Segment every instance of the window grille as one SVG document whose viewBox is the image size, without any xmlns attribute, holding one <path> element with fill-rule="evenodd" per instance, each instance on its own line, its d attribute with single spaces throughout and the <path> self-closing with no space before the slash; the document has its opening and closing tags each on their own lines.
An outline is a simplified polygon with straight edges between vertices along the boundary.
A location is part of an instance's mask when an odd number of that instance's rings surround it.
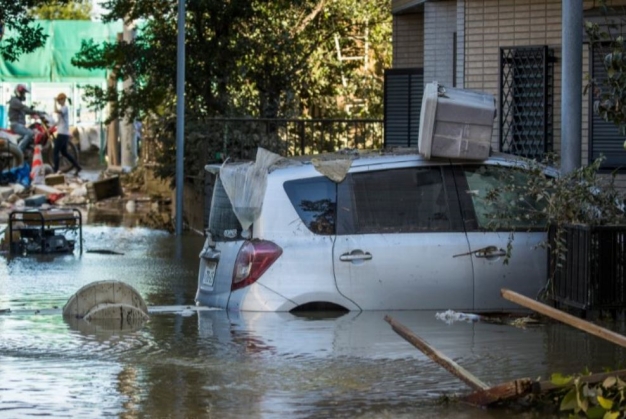
<svg viewBox="0 0 626 419">
<path fill-rule="evenodd" d="M 500 149 L 503 152 L 540 160 L 553 149 L 554 50 L 544 46 L 528 47 L 500 48 L 500 57 L 499 139 Z"/>
</svg>

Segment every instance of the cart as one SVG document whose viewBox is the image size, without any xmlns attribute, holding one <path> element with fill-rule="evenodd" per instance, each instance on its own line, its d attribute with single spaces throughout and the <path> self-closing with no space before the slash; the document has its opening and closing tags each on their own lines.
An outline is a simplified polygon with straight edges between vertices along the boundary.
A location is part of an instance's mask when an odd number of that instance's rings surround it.
<svg viewBox="0 0 626 419">
<path fill-rule="evenodd" d="M 25 255 L 29 254 L 74 253 L 76 240 L 67 238 L 68 234 L 78 235 L 78 243 L 81 255 L 82 253 L 82 217 L 79 209 L 65 209 L 33 210 L 14 211 L 9 214 L 8 227 L 9 248 L 11 254 Z"/>
</svg>

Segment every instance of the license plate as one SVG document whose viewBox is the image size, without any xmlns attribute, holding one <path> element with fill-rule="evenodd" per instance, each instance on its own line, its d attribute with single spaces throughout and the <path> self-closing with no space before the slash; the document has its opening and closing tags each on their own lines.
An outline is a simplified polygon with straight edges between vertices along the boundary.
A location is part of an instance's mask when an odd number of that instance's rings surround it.
<svg viewBox="0 0 626 419">
<path fill-rule="evenodd" d="M 215 277 L 217 264 L 214 262 L 205 262 L 205 269 L 203 277 L 203 285 L 208 287 L 212 287 L 213 286 Z"/>
</svg>

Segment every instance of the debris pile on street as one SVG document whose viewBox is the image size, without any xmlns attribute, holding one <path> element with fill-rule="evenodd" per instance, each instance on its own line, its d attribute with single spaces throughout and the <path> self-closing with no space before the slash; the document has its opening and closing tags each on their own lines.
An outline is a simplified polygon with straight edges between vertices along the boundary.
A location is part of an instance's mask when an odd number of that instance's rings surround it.
<svg viewBox="0 0 626 419">
<path fill-rule="evenodd" d="M 53 208 L 77 207 L 86 212 L 93 210 L 108 210 L 122 214 L 135 214 L 140 225 L 171 231 L 172 219 L 170 206 L 171 202 L 171 192 L 165 188 L 153 190 L 146 186 L 146 172 L 141 166 L 128 173 L 118 170 L 104 170 L 99 173 L 93 173 L 98 179 L 92 180 L 69 174 L 49 174 L 44 177 L 42 182 L 36 184 L 28 181 L 0 183 L 0 223 L 6 223 L 11 212 L 33 209 L 38 210 L 45 210 Z"/>
</svg>

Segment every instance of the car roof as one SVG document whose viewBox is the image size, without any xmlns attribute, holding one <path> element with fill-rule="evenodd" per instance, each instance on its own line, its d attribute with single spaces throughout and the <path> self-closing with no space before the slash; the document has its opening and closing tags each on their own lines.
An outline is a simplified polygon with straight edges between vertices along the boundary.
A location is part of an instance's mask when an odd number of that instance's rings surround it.
<svg viewBox="0 0 626 419">
<path fill-rule="evenodd" d="M 440 158 L 432 157 L 428 159 L 420 155 L 416 147 L 410 148 L 394 148 L 378 150 L 369 150 L 347 149 L 331 152 L 298 156 L 282 157 L 270 167 L 270 172 L 288 168 L 298 170 L 297 167 L 309 167 L 323 161 L 350 160 L 351 167 L 358 167 L 374 165 L 400 163 L 409 161 L 448 164 L 475 164 L 483 162 L 490 164 L 510 166 L 528 167 L 530 160 L 519 156 L 498 152 L 491 152 L 489 157 L 483 161 L 473 160 Z M 217 173 L 223 164 L 209 164 L 204 168 L 211 173 Z M 546 167 L 546 172 L 555 176 L 558 172 L 555 168 Z M 224 164 L 241 164 L 242 162 L 227 163 Z"/>
</svg>

